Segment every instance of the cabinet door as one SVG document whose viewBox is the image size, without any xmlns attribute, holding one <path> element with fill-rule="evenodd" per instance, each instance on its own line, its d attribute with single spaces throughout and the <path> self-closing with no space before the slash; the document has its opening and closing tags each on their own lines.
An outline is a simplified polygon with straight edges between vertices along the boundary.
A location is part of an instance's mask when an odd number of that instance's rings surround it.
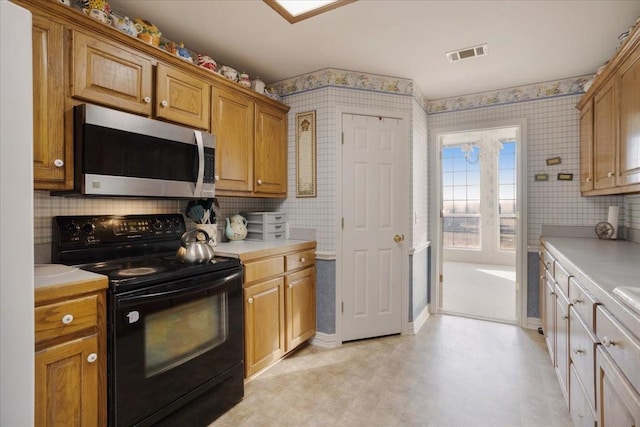
<svg viewBox="0 0 640 427">
<path fill-rule="evenodd" d="M 598 426 L 603 427 L 634 427 L 640 425 L 640 396 L 630 383 L 626 379 L 624 375 L 607 353 L 602 346 L 598 346 L 596 357 L 596 389 L 598 405 L 597 411 Z"/>
<path fill-rule="evenodd" d="M 618 179 L 617 185 L 640 184 L 640 68 L 640 49 L 623 63 L 619 73 L 620 83 L 620 127 L 619 150 Z"/>
<path fill-rule="evenodd" d="M 110 44 L 80 32 L 73 32 L 72 67 L 72 80 L 71 95 L 77 98 L 109 106 L 134 113 L 150 116 L 152 112 L 152 80 L 153 76 L 152 63 L 150 59 L 124 47 Z"/>
<path fill-rule="evenodd" d="M 98 353 L 98 339 L 96 334 L 88 337 L 72 341 L 42 350 L 35 355 L 35 426 L 95 426 L 100 425 L 98 415 L 99 411 L 98 404 L 99 400 L 98 363 L 96 358 Z"/>
<path fill-rule="evenodd" d="M 251 192 L 253 185 L 253 153 L 254 131 L 254 104 L 251 99 L 222 88 L 213 87 L 213 109 L 212 132 L 216 137 L 215 167 L 216 181 L 216 192 L 222 191 L 241 192 Z"/>
<path fill-rule="evenodd" d="M 156 112 L 157 117 L 196 128 L 210 130 L 210 87 L 209 83 L 181 70 L 159 63 L 157 67 Z"/>
<path fill-rule="evenodd" d="M 73 187 L 73 174 L 72 143 L 68 148 L 65 144 L 64 131 L 64 33 L 63 25 L 33 14 L 32 26 L 33 87 L 33 142 L 34 188 L 38 190 L 69 189 Z"/>
<path fill-rule="evenodd" d="M 287 114 L 272 107 L 256 104 L 256 126 L 255 149 L 255 177 L 254 192 L 277 195 L 286 197 L 287 187 Z"/>
<path fill-rule="evenodd" d="M 569 315 L 568 313 L 569 305 L 568 301 L 557 285 L 556 288 L 556 364 L 556 371 L 566 403 L 569 405 L 569 355 L 568 351 L 569 343 Z"/>
<path fill-rule="evenodd" d="M 543 333 L 546 334 L 547 329 L 546 302 L 546 276 L 545 278 L 546 267 L 544 261 L 544 249 L 541 249 L 539 253 L 539 296 L 538 294 L 539 302 L 539 311 L 542 328 Z"/>
<path fill-rule="evenodd" d="M 556 330 L 555 322 L 556 300 L 554 287 L 554 283 L 552 279 L 547 278 L 545 281 L 545 312 L 544 312 L 546 328 L 544 330 L 546 345 L 553 365 L 555 368 L 556 360 L 556 354 L 555 347 L 556 343 L 555 328 Z"/>
<path fill-rule="evenodd" d="M 590 101 L 583 109 L 580 114 L 580 191 L 585 192 L 593 190 L 593 111 L 592 104 Z"/>
<path fill-rule="evenodd" d="M 245 298 L 245 376 L 248 377 L 283 357 L 285 345 L 284 334 L 284 278 L 280 277 L 262 283 L 250 286 L 244 290 Z"/>
<path fill-rule="evenodd" d="M 594 159 L 594 189 L 604 189 L 614 187 L 616 184 L 615 174 L 617 135 L 616 116 L 617 104 L 616 105 L 615 79 L 612 79 L 601 88 L 595 96 L 594 101 L 594 153 L 593 151 Z"/>
<path fill-rule="evenodd" d="M 285 320 L 287 332 L 286 337 L 286 352 L 290 351 L 314 335 L 316 331 L 316 292 L 315 267 L 311 267 L 296 273 L 291 274 L 286 277 L 286 298 L 285 302 L 286 312 Z"/>
</svg>

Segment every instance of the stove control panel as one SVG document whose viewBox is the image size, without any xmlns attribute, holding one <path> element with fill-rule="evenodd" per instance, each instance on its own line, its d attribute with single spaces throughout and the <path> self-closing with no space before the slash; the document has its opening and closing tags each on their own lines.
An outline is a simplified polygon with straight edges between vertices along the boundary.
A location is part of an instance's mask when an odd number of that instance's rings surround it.
<svg viewBox="0 0 640 427">
<path fill-rule="evenodd" d="M 154 215 L 100 216 L 58 216 L 53 218 L 53 232 L 54 242 L 59 246 L 90 246 L 107 243 L 120 243 L 134 241 L 153 241 L 161 239 L 179 239 L 186 230 L 184 218 L 181 214 L 152 214 Z"/>
</svg>

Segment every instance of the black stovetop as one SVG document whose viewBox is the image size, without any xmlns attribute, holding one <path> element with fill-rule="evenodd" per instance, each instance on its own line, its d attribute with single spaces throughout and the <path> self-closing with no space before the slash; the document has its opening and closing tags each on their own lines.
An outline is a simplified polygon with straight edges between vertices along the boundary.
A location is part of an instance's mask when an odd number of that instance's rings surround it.
<svg viewBox="0 0 640 427">
<path fill-rule="evenodd" d="M 239 268 L 241 264 L 238 259 L 216 256 L 211 262 L 196 264 L 178 262 L 176 255 L 177 251 L 181 244 L 180 239 L 186 229 L 183 216 L 179 214 L 154 214 L 150 215 L 105 216 L 59 216 L 53 218 L 53 231 L 52 258 L 53 262 L 72 265 L 85 270 L 108 276 L 111 291 L 120 292 L 233 268 Z"/>
</svg>

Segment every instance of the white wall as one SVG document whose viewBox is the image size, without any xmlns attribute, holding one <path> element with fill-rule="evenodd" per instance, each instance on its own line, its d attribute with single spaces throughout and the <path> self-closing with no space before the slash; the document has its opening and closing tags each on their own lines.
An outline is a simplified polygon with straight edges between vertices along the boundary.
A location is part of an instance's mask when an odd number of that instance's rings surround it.
<svg viewBox="0 0 640 427">
<path fill-rule="evenodd" d="M 34 322 L 33 213 L 33 182 L 32 161 L 33 139 L 32 110 L 31 25 L 31 13 L 5 0 L 0 0 L 0 234 L 1 238 L 0 249 L 0 426 L 32 426 L 34 422 Z"/>
</svg>

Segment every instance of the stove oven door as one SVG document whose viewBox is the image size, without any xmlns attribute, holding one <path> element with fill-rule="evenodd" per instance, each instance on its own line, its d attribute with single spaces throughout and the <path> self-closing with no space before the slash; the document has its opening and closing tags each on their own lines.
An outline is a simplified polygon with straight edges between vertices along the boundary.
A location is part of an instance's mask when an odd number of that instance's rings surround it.
<svg viewBox="0 0 640 427">
<path fill-rule="evenodd" d="M 218 386 L 220 382 L 239 384 L 240 389 L 230 390 L 222 393 L 236 394 L 235 401 L 242 399 L 243 327 L 242 288 L 242 274 L 240 268 L 216 272 L 111 296 L 110 302 L 109 395 L 109 424 L 113 426 L 153 425 L 175 411 L 187 406 L 190 401 L 205 400 L 199 396 Z M 239 377 L 230 381 L 230 372 Z"/>
</svg>

